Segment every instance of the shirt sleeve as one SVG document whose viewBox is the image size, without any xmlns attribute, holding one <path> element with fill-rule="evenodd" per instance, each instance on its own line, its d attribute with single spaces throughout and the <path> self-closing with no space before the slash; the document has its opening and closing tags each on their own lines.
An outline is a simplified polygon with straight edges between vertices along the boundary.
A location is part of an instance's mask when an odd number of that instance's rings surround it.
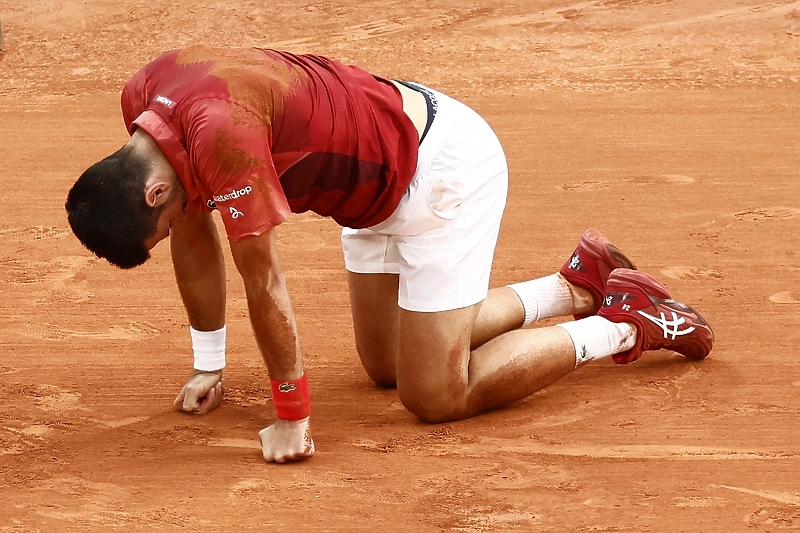
<svg viewBox="0 0 800 533">
<path fill-rule="evenodd" d="M 198 178 L 209 191 L 224 223 L 229 240 L 236 241 L 261 234 L 278 225 L 288 218 L 290 209 L 278 177 L 271 154 L 271 125 L 264 119 L 242 106 L 221 99 L 210 98 L 196 101 L 187 112 L 186 145 Z"/>
</svg>

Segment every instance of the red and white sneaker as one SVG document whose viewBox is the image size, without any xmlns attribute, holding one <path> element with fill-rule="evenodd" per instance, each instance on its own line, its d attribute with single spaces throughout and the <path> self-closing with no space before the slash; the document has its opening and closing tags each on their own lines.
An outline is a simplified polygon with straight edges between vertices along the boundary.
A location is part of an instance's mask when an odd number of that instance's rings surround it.
<svg viewBox="0 0 800 533">
<path fill-rule="evenodd" d="M 617 364 L 625 364 L 637 360 L 645 350 L 669 349 L 694 360 L 704 359 L 710 352 L 714 343 L 714 335 L 707 321 L 693 308 L 683 303 L 673 300 L 668 290 L 659 282 L 651 276 L 639 271 L 627 269 L 617 269 L 608 277 L 603 304 L 597 315 L 616 323 L 626 322 L 635 326 L 637 330 L 637 338 L 635 346 L 629 351 L 611 356 Z"/>
<path fill-rule="evenodd" d="M 589 227 L 585 232 L 569 260 L 562 266 L 560 273 L 568 282 L 589 291 L 594 299 L 595 304 L 591 312 L 573 315 L 576 320 L 597 314 L 603 301 L 607 280 L 611 272 L 618 268 L 636 269 L 635 265 L 613 244 L 598 230 Z"/>
</svg>

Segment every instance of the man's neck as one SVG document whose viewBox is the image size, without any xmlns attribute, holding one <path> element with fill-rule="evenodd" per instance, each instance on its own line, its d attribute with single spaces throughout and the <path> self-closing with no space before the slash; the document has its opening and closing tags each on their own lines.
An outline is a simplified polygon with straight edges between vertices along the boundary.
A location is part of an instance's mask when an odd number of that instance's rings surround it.
<svg viewBox="0 0 800 533">
<path fill-rule="evenodd" d="M 132 146 L 135 151 L 145 157 L 152 162 L 154 168 L 163 172 L 175 173 L 174 171 L 153 137 L 141 128 L 137 128 L 126 145 Z M 177 175 L 174 176 L 177 180 Z"/>
</svg>

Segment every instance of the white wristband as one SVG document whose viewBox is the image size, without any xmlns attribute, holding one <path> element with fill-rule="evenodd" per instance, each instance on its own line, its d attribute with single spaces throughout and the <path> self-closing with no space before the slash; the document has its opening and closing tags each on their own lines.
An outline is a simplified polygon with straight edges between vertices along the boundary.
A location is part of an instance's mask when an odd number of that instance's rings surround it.
<svg viewBox="0 0 800 533">
<path fill-rule="evenodd" d="M 226 326 L 214 331 L 200 331 L 196 330 L 190 326 L 190 330 L 194 355 L 194 369 L 201 371 L 217 371 L 223 369 L 226 365 L 225 353 L 226 345 Z"/>
</svg>

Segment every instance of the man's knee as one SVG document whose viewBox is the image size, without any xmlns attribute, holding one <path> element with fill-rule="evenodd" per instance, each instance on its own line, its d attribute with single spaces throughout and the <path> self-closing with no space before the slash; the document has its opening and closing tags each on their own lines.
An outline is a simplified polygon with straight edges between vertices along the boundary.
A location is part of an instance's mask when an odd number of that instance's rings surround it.
<svg viewBox="0 0 800 533">
<path fill-rule="evenodd" d="M 443 387 L 436 387 L 431 390 L 424 390 L 426 387 L 410 386 L 403 384 L 398 387 L 398 394 L 401 402 L 408 411 L 415 415 L 423 422 L 433 424 L 459 419 L 460 409 L 459 399 L 443 392 Z"/>
<path fill-rule="evenodd" d="M 381 387 L 388 388 L 392 388 L 396 387 L 397 376 L 396 369 L 396 358 L 393 353 L 389 353 L 385 350 L 367 350 L 357 344 L 357 350 L 363 366 L 367 374 L 371 380 Z"/>
<path fill-rule="evenodd" d="M 397 367 L 398 377 L 398 390 L 401 401 L 406 408 L 425 422 L 436 423 L 463 418 L 467 396 L 471 332 L 480 307 L 480 303 L 469 307 L 437 312 L 417 312 L 401 310 L 399 316 Z"/>
<path fill-rule="evenodd" d="M 396 388 L 396 374 L 393 369 L 389 369 L 382 366 L 377 366 L 373 367 L 364 365 L 367 374 L 376 385 L 383 388 Z"/>
</svg>

